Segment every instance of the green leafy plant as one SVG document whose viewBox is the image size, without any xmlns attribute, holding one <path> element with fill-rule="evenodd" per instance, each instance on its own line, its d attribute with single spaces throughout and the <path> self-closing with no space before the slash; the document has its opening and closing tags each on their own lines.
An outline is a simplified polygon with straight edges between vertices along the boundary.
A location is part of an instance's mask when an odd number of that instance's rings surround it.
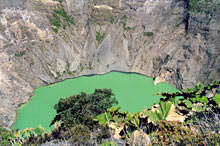
<svg viewBox="0 0 220 146">
<path fill-rule="evenodd" d="M 170 93 L 166 92 L 162 93 L 157 93 L 157 95 L 161 95 L 166 98 L 164 98 L 160 100 L 166 101 L 170 101 L 174 103 L 179 107 L 181 107 L 182 112 L 183 110 L 189 112 L 199 112 L 207 110 L 210 110 L 210 108 L 214 108 L 219 106 L 217 102 L 216 102 L 218 95 L 213 96 L 215 97 L 210 98 L 206 97 L 206 93 L 209 92 L 214 92 L 211 90 L 218 88 L 220 85 L 220 81 L 216 81 L 206 86 L 200 83 L 198 84 L 193 88 L 188 88 L 175 93 Z M 183 98 L 178 98 L 178 97 L 182 97 Z"/>
<path fill-rule="evenodd" d="M 146 113 L 153 122 L 157 124 L 160 120 L 161 121 L 166 120 L 166 119 L 171 108 L 172 103 L 168 102 L 166 102 L 160 101 L 159 103 L 159 107 L 154 111 L 150 110 L 146 111 Z"/>
<path fill-rule="evenodd" d="M 220 106 L 220 94 L 216 94 L 213 98 L 213 99 L 216 103 L 218 106 L 219 108 Z"/>
<path fill-rule="evenodd" d="M 3 146 L 8 146 L 12 145 L 13 139 L 15 139 L 15 136 L 12 134 L 14 133 L 4 128 L 0 127 L 0 145 Z"/>
<path fill-rule="evenodd" d="M 101 145 L 102 146 L 119 146 L 114 142 L 106 142 Z"/>
</svg>

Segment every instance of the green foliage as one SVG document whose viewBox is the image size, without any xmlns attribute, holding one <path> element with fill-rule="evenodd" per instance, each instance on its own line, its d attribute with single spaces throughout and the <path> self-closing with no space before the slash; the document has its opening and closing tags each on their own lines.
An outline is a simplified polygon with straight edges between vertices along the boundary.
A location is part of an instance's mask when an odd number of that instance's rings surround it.
<svg viewBox="0 0 220 146">
<path fill-rule="evenodd" d="M 190 128 L 184 127 L 183 123 L 162 121 L 162 122 L 157 123 L 159 124 L 158 128 L 155 132 L 151 133 L 151 144 L 152 146 L 165 145 L 192 145 L 196 146 L 205 145 L 219 145 L 220 140 L 220 136 L 217 134 L 208 133 L 204 133 L 197 131 L 192 131 Z"/>
<path fill-rule="evenodd" d="M 131 30 L 132 28 L 129 26 L 127 26 L 127 20 L 129 18 L 125 15 L 124 14 L 121 18 L 121 22 L 120 22 L 122 25 L 124 30 L 127 31 Z"/>
<path fill-rule="evenodd" d="M 0 127 L 0 145 L 3 146 L 8 146 L 12 145 L 12 139 L 14 139 L 15 138 L 12 132 L 4 128 Z"/>
<path fill-rule="evenodd" d="M 103 126 L 107 126 L 107 123 L 108 125 L 110 121 L 113 120 L 112 115 L 109 113 L 105 113 L 107 112 L 104 113 L 99 115 L 93 120 L 98 121 L 99 124 Z"/>
<path fill-rule="evenodd" d="M 58 0 L 60 4 L 61 2 L 62 4 L 63 0 Z"/>
<path fill-rule="evenodd" d="M 53 16 L 50 20 L 49 18 L 50 23 L 53 27 L 51 28 L 55 31 L 54 32 L 58 33 L 59 29 L 62 26 L 65 30 L 66 26 L 71 26 L 69 25 L 74 24 L 74 21 L 72 17 L 68 15 L 67 14 L 65 10 L 63 9 L 57 9 L 55 10 L 54 11 Z"/>
<path fill-rule="evenodd" d="M 195 13 L 196 12 L 203 12 L 208 13 L 206 12 L 213 13 L 213 9 L 215 12 L 215 9 L 220 8 L 218 7 L 219 3 L 218 1 L 208 0 L 189 0 L 189 3 L 190 11 Z"/>
<path fill-rule="evenodd" d="M 36 137 L 42 134 L 46 133 L 46 130 L 45 129 L 41 127 L 33 128 L 28 128 L 23 130 L 17 131 L 10 130 L 12 131 L 10 131 L 5 129 L 1 127 L 0 128 L 0 145 L 3 146 L 9 146 L 11 145 L 20 146 L 26 142 L 30 137 Z"/>
<path fill-rule="evenodd" d="M 157 124 L 159 121 L 166 120 L 166 116 L 167 117 L 169 112 L 171 108 L 172 103 L 168 102 L 166 102 L 160 101 L 159 104 L 159 106 L 157 110 L 153 111 L 149 110 L 146 112 L 149 117 L 153 122 Z"/>
<path fill-rule="evenodd" d="M 106 127 L 101 126 L 100 130 L 97 135 L 97 141 L 98 143 L 102 143 L 102 140 L 108 138 L 112 137 L 111 136 L 109 129 L 106 125 Z"/>
<path fill-rule="evenodd" d="M 16 57 L 22 57 L 24 54 L 25 56 L 26 50 L 22 50 L 24 51 L 20 51 L 16 53 L 15 54 Z"/>
<path fill-rule="evenodd" d="M 102 34 L 100 32 L 96 32 L 96 39 L 98 42 L 98 44 L 101 44 L 102 40 L 103 41 L 105 34 L 106 33 Z"/>
<path fill-rule="evenodd" d="M 85 69 L 83 65 L 83 64 L 80 63 L 80 72 L 81 72 Z"/>
<path fill-rule="evenodd" d="M 112 14 L 109 18 L 109 20 L 111 24 L 115 24 L 116 22 L 116 21 L 113 15 Z"/>
<path fill-rule="evenodd" d="M 108 111 L 97 116 L 94 120 L 94 121 L 98 121 L 99 124 L 103 126 L 107 126 L 111 123 L 113 122 L 118 124 L 119 125 L 125 121 L 126 116 L 126 112 L 121 111 L 120 108 L 120 107 L 112 107 L 106 110 Z"/>
<path fill-rule="evenodd" d="M 73 127 L 78 124 L 81 124 L 86 125 L 90 128 L 92 128 L 93 124 L 93 119 L 100 114 L 104 113 L 105 111 L 113 105 L 118 103 L 111 89 L 96 89 L 94 93 L 92 94 L 87 94 L 83 92 L 77 95 L 74 95 L 64 99 L 61 98 L 58 103 L 54 107 L 57 113 L 54 119 L 51 123 L 50 125 L 52 125 L 56 122 L 61 121 L 61 123 L 65 126 L 63 127 L 69 128 Z"/>
<path fill-rule="evenodd" d="M 202 0 L 189 0 L 190 4 L 190 10 L 194 12 L 197 11 L 197 7 L 198 3 Z"/>
<path fill-rule="evenodd" d="M 91 70 L 93 69 L 91 62 L 89 62 L 89 68 L 88 66 L 89 70 Z"/>
<path fill-rule="evenodd" d="M 205 133 L 198 128 L 198 132 L 191 131 L 189 127 L 183 127 L 183 123 L 170 123 L 166 120 L 169 113 L 171 114 L 174 113 L 176 114 L 181 113 L 185 115 L 181 112 L 186 111 L 194 115 L 197 113 L 201 113 L 206 110 L 214 110 L 213 108 L 218 107 L 219 99 L 219 95 L 217 94 L 213 97 L 209 98 L 206 96 L 207 92 L 211 92 L 215 89 L 219 87 L 220 83 L 219 81 L 215 81 L 215 82 L 206 86 L 202 84 L 198 84 L 193 88 L 185 89 L 175 93 L 157 93 L 160 95 L 164 96 L 158 104 L 160 105 L 154 110 L 146 109 L 142 112 L 134 113 L 124 112 L 120 110 L 120 107 L 112 107 L 107 110 L 107 112 L 97 116 L 95 120 L 101 125 L 106 126 L 113 125 L 119 127 L 123 126 L 123 129 L 121 130 L 122 138 L 129 142 L 131 139 L 131 133 L 137 130 L 143 130 L 143 129 L 152 135 L 153 141 L 152 145 L 179 145 L 182 143 L 185 145 L 189 144 L 192 145 L 206 143 L 218 144 L 219 140 L 219 136 L 216 134 Z M 193 122 L 193 119 L 188 115 L 186 119 L 191 123 Z M 170 112 L 172 104 L 176 105 L 175 106 L 175 111 Z M 208 140 L 205 138 L 206 136 L 213 140 Z M 215 113 L 215 117 L 217 117 Z M 186 125 L 189 126 L 189 124 Z"/>
<path fill-rule="evenodd" d="M 74 24 L 74 20 L 68 15 L 67 14 L 65 10 L 63 9 L 57 9 L 59 10 L 54 10 L 54 13 L 59 16 L 63 16 L 61 17 L 63 18 L 65 22 L 67 22 L 68 25 Z"/>
<path fill-rule="evenodd" d="M 66 68 L 66 70 L 69 75 L 73 75 L 73 72 L 70 71 L 70 65 L 67 61 Z"/>
<path fill-rule="evenodd" d="M 102 146 L 119 146 L 114 142 L 106 142 L 101 145 Z"/>
<path fill-rule="evenodd" d="M 56 32 L 56 34 L 61 26 L 60 16 L 54 13 L 53 16 L 53 17 L 54 18 L 50 19 L 50 23 L 53 27 L 54 32 Z"/>
<path fill-rule="evenodd" d="M 165 101 L 169 101 L 174 102 L 175 100 L 175 104 L 183 110 L 183 109 L 188 112 L 199 112 L 203 111 L 210 110 L 210 108 L 214 108 L 217 106 L 218 108 L 219 104 L 215 101 L 218 101 L 216 97 L 218 97 L 218 95 L 216 95 L 212 98 L 207 98 L 206 96 L 206 92 L 212 92 L 212 90 L 218 88 L 220 85 L 220 81 L 216 81 L 206 86 L 200 83 L 198 84 L 193 88 L 188 88 L 183 90 L 179 92 L 173 93 L 163 92 L 165 93 L 157 93 L 157 95 L 161 95 L 165 97 L 165 98 L 161 100 Z M 176 98 L 179 97 L 183 97 L 179 99 Z"/>
<path fill-rule="evenodd" d="M 76 144 L 77 143 L 79 145 L 83 145 L 89 143 L 89 141 L 91 137 L 91 132 L 90 130 L 87 126 L 79 124 L 75 126 L 71 129 L 71 136 L 72 134 L 71 139 L 71 141 Z"/>
<path fill-rule="evenodd" d="M 129 18 L 125 15 L 124 14 L 121 18 L 124 20 L 127 20 Z"/>
<path fill-rule="evenodd" d="M 130 136 L 130 129 L 131 129 L 135 130 L 140 128 L 141 114 L 142 113 L 133 113 L 125 112 L 120 110 L 120 107 L 112 107 L 108 109 L 107 112 L 102 114 L 98 116 L 93 120 L 98 121 L 99 124 L 105 126 L 113 125 L 117 127 L 121 127 L 123 124 L 123 134 L 122 136 L 126 139 L 128 139 Z"/>
<path fill-rule="evenodd" d="M 62 77 L 62 74 L 60 72 L 56 72 L 57 77 Z"/>
<path fill-rule="evenodd" d="M 216 103 L 218 106 L 219 108 L 220 106 L 220 94 L 216 94 L 213 98 L 213 99 Z"/>
<path fill-rule="evenodd" d="M 153 32 L 144 32 L 144 36 L 150 37 L 153 36 Z"/>
</svg>

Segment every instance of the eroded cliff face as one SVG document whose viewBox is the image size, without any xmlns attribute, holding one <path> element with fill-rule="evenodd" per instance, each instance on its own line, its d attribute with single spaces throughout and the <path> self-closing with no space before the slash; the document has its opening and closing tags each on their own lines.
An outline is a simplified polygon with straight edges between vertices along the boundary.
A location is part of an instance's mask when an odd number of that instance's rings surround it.
<svg viewBox="0 0 220 146">
<path fill-rule="evenodd" d="M 16 117 L 16 109 L 30 98 L 33 90 L 43 85 L 51 83 L 68 78 L 88 74 L 104 73 L 113 70 L 141 73 L 148 76 L 158 77 L 157 81 L 166 81 L 174 85 L 178 88 L 189 87 L 198 82 L 209 82 L 215 80 L 220 79 L 220 12 L 219 1 L 214 1 L 205 5 L 201 2 L 198 6 L 189 8 L 189 1 L 173 0 L 160 0 L 156 1 L 146 0 L 62 0 L 58 1 L 52 0 L 0 0 L 0 124 L 7 127 L 11 126 Z"/>
</svg>

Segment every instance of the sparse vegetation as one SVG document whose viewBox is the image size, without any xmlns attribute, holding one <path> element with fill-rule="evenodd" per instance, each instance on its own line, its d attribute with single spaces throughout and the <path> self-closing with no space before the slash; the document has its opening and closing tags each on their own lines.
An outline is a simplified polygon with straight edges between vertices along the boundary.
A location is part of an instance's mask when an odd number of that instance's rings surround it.
<svg viewBox="0 0 220 146">
<path fill-rule="evenodd" d="M 80 63 L 80 72 L 81 72 L 85 69 L 83 65 L 83 64 Z"/>
<path fill-rule="evenodd" d="M 73 72 L 70 71 L 70 65 L 67 61 L 66 68 L 66 70 L 69 75 L 73 75 Z"/>
<path fill-rule="evenodd" d="M 109 18 L 109 20 L 111 24 L 115 24 L 116 22 L 115 18 L 112 14 Z"/>
<path fill-rule="evenodd" d="M 127 20 L 129 18 L 125 15 L 124 14 L 121 18 L 121 22 L 120 22 L 122 25 L 124 30 L 127 31 L 131 30 L 132 28 L 129 26 L 127 26 Z"/>
<path fill-rule="evenodd" d="M 99 32 L 96 32 L 96 39 L 98 42 L 98 44 L 101 44 L 102 40 L 103 41 L 105 34 L 104 32 L 103 34 Z"/>
<path fill-rule="evenodd" d="M 24 51 L 20 51 L 16 53 L 15 54 L 16 57 L 21 57 L 25 55 L 26 51 L 27 50 L 22 50 Z"/>
<path fill-rule="evenodd" d="M 153 32 L 144 32 L 144 36 L 151 37 L 153 36 Z"/>
<path fill-rule="evenodd" d="M 93 69 L 92 64 L 90 61 L 89 64 L 88 69 L 91 70 Z"/>
<path fill-rule="evenodd" d="M 62 27 L 63 27 L 64 30 L 66 27 L 67 26 L 71 26 L 69 25 L 74 24 L 74 21 L 72 17 L 68 15 L 67 14 L 65 10 L 63 9 L 55 9 L 53 15 L 53 16 L 50 20 L 49 18 L 50 22 L 51 26 L 52 24 L 52 30 L 53 28 L 54 32 L 58 33 L 58 32 L 61 26 Z"/>
<path fill-rule="evenodd" d="M 62 75 L 60 72 L 56 72 L 56 74 L 58 78 L 63 76 Z"/>
<path fill-rule="evenodd" d="M 101 63 L 101 61 L 99 57 L 97 60 L 98 63 Z"/>
</svg>

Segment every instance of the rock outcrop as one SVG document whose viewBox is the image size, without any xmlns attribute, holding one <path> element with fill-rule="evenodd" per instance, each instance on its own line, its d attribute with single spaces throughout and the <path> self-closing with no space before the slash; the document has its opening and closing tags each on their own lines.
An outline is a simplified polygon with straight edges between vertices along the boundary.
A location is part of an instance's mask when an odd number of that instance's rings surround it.
<svg viewBox="0 0 220 146">
<path fill-rule="evenodd" d="M 186 87 L 190 87 L 199 82 L 207 83 L 214 80 L 220 79 L 220 50 L 219 46 L 220 42 L 220 9 L 219 0 L 215 0 L 211 3 L 201 0 L 195 6 L 191 4 L 189 0 L 156 0 L 69 0 L 0 0 L 0 125 L 7 127 L 11 126 L 16 117 L 16 110 L 22 104 L 28 101 L 32 94 L 33 90 L 43 85 L 48 84 L 65 79 L 87 74 L 95 74 L 108 72 L 112 70 L 131 72 L 137 72 L 148 76 L 159 77 L 180 89 Z"/>
</svg>

